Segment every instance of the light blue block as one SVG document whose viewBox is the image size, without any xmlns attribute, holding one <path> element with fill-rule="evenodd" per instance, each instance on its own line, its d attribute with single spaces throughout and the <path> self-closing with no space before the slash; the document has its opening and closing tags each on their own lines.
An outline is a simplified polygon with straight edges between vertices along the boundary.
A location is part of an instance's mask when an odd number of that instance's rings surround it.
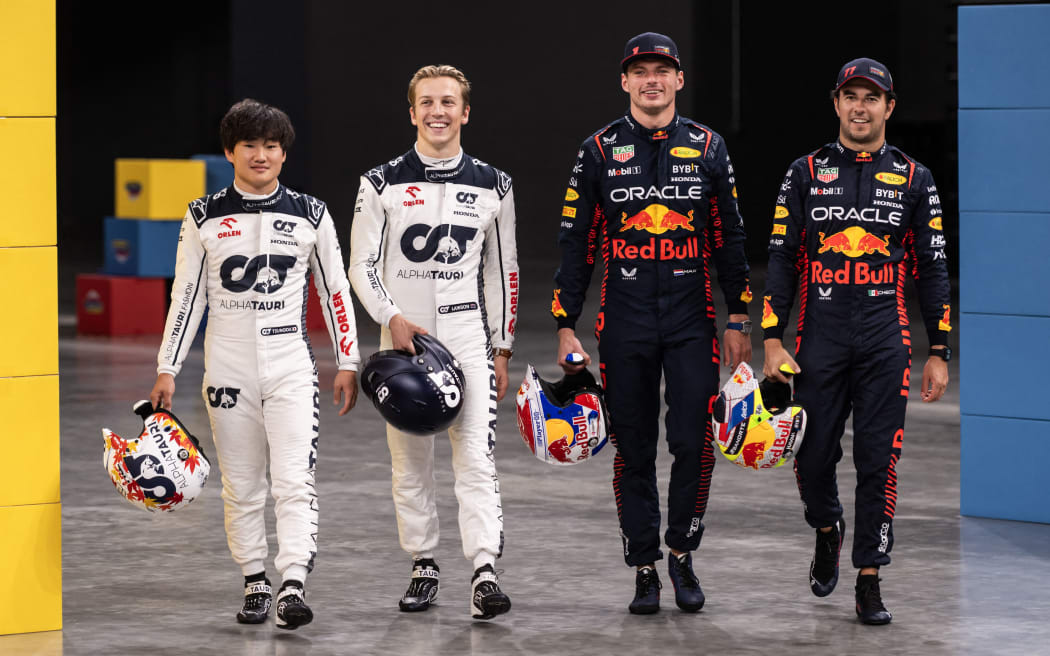
<svg viewBox="0 0 1050 656">
<path fill-rule="evenodd" d="M 1050 404 L 1047 400 L 1047 376 L 1050 371 L 1050 317 L 1029 317 L 1006 315 L 986 315 L 963 312 L 959 321 L 960 383 L 960 405 L 962 412 L 975 415 L 1050 420 Z M 1018 281 L 1034 293 L 1047 293 L 1041 281 Z"/>
<path fill-rule="evenodd" d="M 1045 64 L 1049 58 L 1047 43 L 1050 33 L 1050 5 L 962 6 L 958 11 L 958 50 L 959 108 L 1050 107 L 1050 68 Z"/>
<path fill-rule="evenodd" d="M 1050 178 L 1050 109 L 1018 109 L 1014 110 L 959 110 L 959 208 L 964 211 L 1021 212 L 1050 212 L 1050 194 L 1046 191 Z M 1047 55 L 1050 60 L 1050 44 Z"/>
<path fill-rule="evenodd" d="M 191 159 L 204 161 L 206 168 L 206 194 L 214 194 L 231 185 L 234 179 L 234 170 L 232 164 L 221 154 L 199 154 L 191 156 Z"/>
<path fill-rule="evenodd" d="M 966 515 L 1036 522 L 1050 523 L 1050 477 L 1047 472 L 1044 455 L 1050 445 L 1050 421 L 1035 421 L 970 415 L 964 414 L 961 418 L 960 512 Z"/>
<path fill-rule="evenodd" d="M 960 308 L 961 312 L 1050 316 L 1050 286 L 1043 285 L 1043 281 L 1050 281 L 1050 214 L 962 212 L 959 219 Z"/>
<path fill-rule="evenodd" d="M 104 221 L 104 274 L 170 278 L 174 277 L 175 264 L 181 220 L 152 220 L 106 217 Z"/>
</svg>

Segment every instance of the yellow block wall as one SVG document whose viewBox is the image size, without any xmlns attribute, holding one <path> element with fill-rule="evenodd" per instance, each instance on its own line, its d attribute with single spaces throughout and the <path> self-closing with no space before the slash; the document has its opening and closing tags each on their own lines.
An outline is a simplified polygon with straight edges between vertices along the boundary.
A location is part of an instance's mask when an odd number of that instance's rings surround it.
<svg viewBox="0 0 1050 656">
<path fill-rule="evenodd" d="M 0 0 L 0 141 L 4 151 L 0 161 L 0 197 L 6 198 L 0 217 L 0 302 L 8 319 L 0 324 L 0 559 L 0 636 L 62 629 L 60 461 L 59 456 L 59 396 L 57 310 L 56 151 L 55 134 L 56 93 L 55 0 Z M 14 638 L 0 638 L 1 654 Z"/>
</svg>

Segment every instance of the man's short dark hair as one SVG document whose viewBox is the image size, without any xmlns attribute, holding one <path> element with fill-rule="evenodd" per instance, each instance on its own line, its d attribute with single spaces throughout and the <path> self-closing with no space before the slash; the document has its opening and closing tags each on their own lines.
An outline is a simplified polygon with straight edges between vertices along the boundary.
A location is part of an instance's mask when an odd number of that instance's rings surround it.
<svg viewBox="0 0 1050 656">
<path fill-rule="evenodd" d="M 288 151 L 294 142 L 295 132 L 288 115 L 280 109 L 250 98 L 246 98 L 234 104 L 222 119 L 220 126 L 220 136 L 224 150 L 233 151 L 238 142 L 259 139 L 278 141 L 284 151 Z"/>
</svg>

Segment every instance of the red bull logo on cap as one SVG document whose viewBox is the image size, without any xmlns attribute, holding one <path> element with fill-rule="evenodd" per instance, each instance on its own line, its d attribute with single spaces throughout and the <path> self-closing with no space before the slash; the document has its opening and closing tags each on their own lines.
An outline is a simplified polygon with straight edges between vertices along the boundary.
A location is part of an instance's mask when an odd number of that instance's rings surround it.
<svg viewBox="0 0 1050 656">
<path fill-rule="evenodd" d="M 888 249 L 889 243 L 889 235 L 880 238 L 870 233 L 858 226 L 851 226 L 839 232 L 826 237 L 824 232 L 818 233 L 821 244 L 818 254 L 830 251 L 842 254 L 852 258 L 877 253 L 887 257 L 891 254 Z"/>
<path fill-rule="evenodd" d="M 629 218 L 626 213 L 622 213 L 622 225 L 620 233 L 630 229 L 643 230 L 655 234 L 682 229 L 694 232 L 693 221 L 693 209 L 684 215 L 659 204 L 652 204 Z"/>
</svg>

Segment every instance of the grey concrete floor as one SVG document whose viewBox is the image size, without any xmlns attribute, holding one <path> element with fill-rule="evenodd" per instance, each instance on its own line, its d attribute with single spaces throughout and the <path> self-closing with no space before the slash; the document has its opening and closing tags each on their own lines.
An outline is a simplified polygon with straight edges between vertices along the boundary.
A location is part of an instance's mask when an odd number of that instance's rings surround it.
<svg viewBox="0 0 1050 656">
<path fill-rule="evenodd" d="M 892 565 L 884 569 L 883 595 L 895 621 L 884 627 L 860 626 L 853 611 L 853 572 L 845 567 L 838 589 L 824 600 L 810 594 L 806 580 L 814 533 L 805 525 L 790 469 L 759 473 L 741 470 L 718 457 L 703 542 L 694 560 L 708 600 L 702 613 L 678 612 L 662 562 L 663 609 L 655 616 L 636 617 L 625 610 L 633 592 L 633 572 L 623 564 L 611 488 L 611 447 L 587 464 L 557 469 L 534 460 L 517 433 L 511 397 L 501 404 L 497 451 L 507 533 L 501 583 L 513 600 L 512 612 L 491 622 L 473 622 L 468 613 L 470 567 L 461 552 L 450 467 L 438 467 L 442 581 L 440 603 L 424 614 L 403 614 L 396 608 L 409 574 L 409 557 L 399 550 L 390 491 L 390 468 L 381 419 L 364 396 L 349 417 L 338 418 L 330 402 L 323 403 L 318 481 L 321 509 L 320 547 L 316 568 L 306 584 L 315 623 L 291 633 L 266 625 L 247 627 L 233 621 L 241 598 L 241 577 L 225 546 L 218 468 L 201 498 L 173 515 L 152 516 L 125 503 L 113 488 L 101 464 L 101 426 L 132 435 L 142 424 L 130 411 L 131 402 L 147 395 L 153 381 L 158 336 L 113 339 L 78 337 L 67 319 L 60 331 L 64 629 L 59 632 L 0 637 L 0 654 L 487 654 L 1018 654 L 1050 653 L 1048 581 L 1050 526 L 959 517 L 959 365 L 951 363 L 952 383 L 946 398 L 932 406 L 913 401 L 908 409 Z M 550 265 L 539 263 L 536 276 L 524 282 L 519 337 L 510 372 L 515 389 L 530 361 L 548 378 L 555 378 L 553 326 L 546 312 Z M 175 411 L 201 439 L 208 455 L 215 452 L 199 390 L 203 364 L 199 345 L 177 380 Z M 324 402 L 335 370 L 325 335 L 314 335 Z M 847 431 L 839 483 L 851 528 L 853 472 Z M 362 351 L 367 357 L 378 345 L 378 332 L 359 310 Z M 658 465 L 661 488 L 666 488 L 669 457 L 663 448 Z M 451 453 L 446 439 L 438 439 L 437 458 L 447 465 Z M 272 499 L 268 511 L 273 559 Z M 758 336 L 753 364 L 762 363 Z M 922 358 L 911 380 L 920 381 Z"/>
</svg>

